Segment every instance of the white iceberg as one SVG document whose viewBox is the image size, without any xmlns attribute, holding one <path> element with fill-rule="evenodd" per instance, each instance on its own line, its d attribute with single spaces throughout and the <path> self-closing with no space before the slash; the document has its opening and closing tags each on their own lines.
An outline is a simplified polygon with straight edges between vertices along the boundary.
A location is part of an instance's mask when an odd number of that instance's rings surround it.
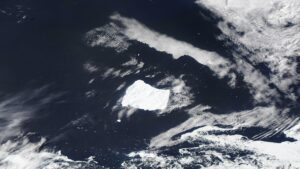
<svg viewBox="0 0 300 169">
<path fill-rule="evenodd" d="M 151 111 L 158 110 L 162 110 L 166 108 L 167 106 L 170 94 L 170 90 L 160 89 L 155 88 L 141 80 L 136 80 L 132 85 L 128 87 L 122 101 L 122 106 L 125 107 L 130 107 L 147 110 Z"/>
</svg>

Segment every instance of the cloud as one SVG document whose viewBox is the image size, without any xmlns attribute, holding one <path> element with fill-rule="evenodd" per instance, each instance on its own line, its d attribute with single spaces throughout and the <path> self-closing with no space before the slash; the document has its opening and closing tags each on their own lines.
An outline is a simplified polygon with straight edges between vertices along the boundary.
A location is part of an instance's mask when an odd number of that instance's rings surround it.
<svg viewBox="0 0 300 169">
<path fill-rule="evenodd" d="M 165 52 L 172 55 L 175 60 L 183 56 L 189 56 L 195 59 L 199 63 L 208 67 L 220 77 L 224 77 L 228 72 L 230 68 L 230 62 L 216 53 L 200 49 L 186 42 L 177 40 L 171 37 L 152 30 L 134 19 L 127 18 L 117 14 L 112 16 L 111 15 L 111 19 L 115 21 L 121 22 L 122 26 L 124 26 L 124 29 L 119 30 L 130 39 L 138 41 L 145 44 L 154 49 L 160 52 Z"/>
<path fill-rule="evenodd" d="M 299 65 L 298 61 L 300 54 L 300 33 L 299 24 L 300 18 L 299 14 L 300 10 L 300 2 L 296 0 L 285 0 L 287 1 L 273 0 L 264 1 L 256 0 L 217 0 L 213 1 L 207 0 L 197 0 L 196 3 L 206 8 L 223 19 L 217 26 L 222 30 L 223 34 L 220 38 L 230 39 L 236 46 L 238 51 L 242 51 L 242 53 L 234 53 L 236 61 L 239 67 L 239 60 L 245 60 L 240 56 L 244 54 L 252 65 L 256 66 L 260 64 L 265 64 L 270 71 L 269 77 L 264 79 L 268 79 L 269 83 L 273 83 L 288 98 L 295 101 L 299 97 L 295 94 L 295 90 L 292 86 L 300 84 L 300 76 L 296 69 Z M 240 70 L 240 72 L 247 77 L 252 72 Z M 258 87 L 258 86 L 249 80 L 245 79 L 246 82 Z M 265 83 L 264 80 L 260 83 Z M 260 74 L 258 77 L 262 77 Z M 264 94 L 264 92 L 259 93 Z"/>
<path fill-rule="evenodd" d="M 162 147 L 159 149 L 150 149 L 128 153 L 130 159 L 121 164 L 126 167 L 134 167 L 138 166 L 154 168 L 189 168 L 193 167 L 217 169 L 220 168 L 240 168 L 245 169 L 268 168 L 296 168 L 300 167 L 299 155 L 300 155 L 299 141 L 293 142 L 288 142 L 276 143 L 254 140 L 250 140 L 240 135 L 234 134 L 227 134 L 233 129 L 229 128 L 223 128 L 207 125 L 209 126 L 201 126 L 191 131 L 182 134 L 177 137 L 172 137 L 175 143 L 166 147 Z"/>
<path fill-rule="evenodd" d="M 42 168 L 47 169 L 62 169 L 60 168 L 69 169 L 87 169 L 91 168 L 96 169 L 104 168 L 97 165 L 92 156 L 85 161 L 74 161 L 63 155 L 59 152 L 54 152 L 50 150 L 42 149 L 42 146 L 45 142 L 45 138 L 36 143 L 32 143 L 26 138 L 20 138 L 16 141 L 8 141 L 0 145 L 0 167 L 4 169 L 38 169 Z"/>
<path fill-rule="evenodd" d="M 176 77 L 171 75 L 167 75 L 167 76 L 156 83 L 157 86 L 169 86 L 166 88 L 170 89 L 170 97 L 167 109 L 166 111 L 169 112 L 176 110 L 184 108 L 190 105 L 194 102 L 194 95 L 191 91 L 191 87 L 187 85 L 183 78 L 184 75 L 182 75 L 176 78 Z"/>
<path fill-rule="evenodd" d="M 127 41 L 127 37 L 122 34 L 121 32 L 121 28 L 116 25 L 117 24 L 111 23 L 99 28 L 96 28 L 86 33 L 85 38 L 86 43 L 90 46 L 93 47 L 99 46 L 111 48 L 115 49 L 118 53 L 122 52 L 128 49 L 130 45 L 131 44 Z"/>
<path fill-rule="evenodd" d="M 300 167 L 300 160 L 297 158 L 300 154 L 300 117 L 288 117 L 289 109 L 279 109 L 274 106 L 262 107 L 256 107 L 251 110 L 247 110 L 239 112 L 235 112 L 228 114 L 218 114 L 210 113 L 210 106 L 198 105 L 188 111 L 191 117 L 184 122 L 152 138 L 148 149 L 127 154 L 133 158 L 123 163 L 124 165 L 131 166 L 141 165 L 150 166 L 158 166 L 169 167 L 174 165 L 178 168 L 187 168 L 191 166 L 205 166 L 208 168 L 234 168 L 240 166 L 237 168 L 253 168 Z M 230 134 L 230 132 L 244 127 L 260 127 L 268 129 L 264 132 L 259 133 L 252 137 L 258 140 L 251 140 L 243 136 L 236 134 Z M 287 141 L 280 143 L 268 142 L 259 140 L 275 135 L 283 131 L 289 137 L 298 140 L 294 142 Z M 168 154 L 169 149 L 173 152 L 174 156 Z M 228 126 L 224 128 L 216 127 L 217 125 Z"/>
<path fill-rule="evenodd" d="M 47 90 L 47 86 L 33 90 L 29 90 L 12 95 L 1 99 L 0 104 L 0 122 L 1 120 L 0 129 L 1 134 L 0 137 L 0 169 L 38 169 L 42 168 L 49 169 L 59 169 L 63 168 L 68 169 L 100 168 L 92 158 L 88 159 L 85 161 L 74 161 L 63 155 L 59 152 L 55 152 L 49 149 L 43 148 L 43 144 L 47 141 L 43 138 L 37 142 L 30 142 L 25 133 L 23 133 L 22 126 L 25 122 L 36 116 L 38 111 L 43 108 L 52 101 L 60 96 L 59 94 L 55 94 L 45 95 Z"/>
<path fill-rule="evenodd" d="M 143 43 L 156 50 L 160 52 L 164 52 L 172 55 L 173 59 L 177 59 L 183 56 L 189 56 L 195 59 L 199 63 L 208 67 L 219 77 L 223 77 L 227 75 L 231 67 L 230 62 L 226 59 L 217 54 L 217 53 L 200 49 L 186 42 L 177 40 L 171 37 L 152 30 L 139 22 L 137 20 L 128 18 L 115 14 L 110 17 L 113 22 L 109 24 L 102 27 L 96 28 L 90 31 L 86 35 L 87 43 L 91 46 L 95 46 L 110 47 L 116 49 L 117 52 L 121 52 L 127 49 L 131 45 L 130 40 L 134 40 Z"/>
<path fill-rule="evenodd" d="M 189 119 L 175 127 L 152 138 L 150 145 L 150 147 L 154 148 L 158 148 L 166 146 L 170 146 L 176 144 L 176 140 L 170 139 L 175 135 L 191 129 L 197 127 L 205 126 L 224 125 L 232 126 L 236 129 L 243 127 L 250 127 L 254 126 L 257 127 L 261 127 L 269 129 L 269 131 L 265 133 L 260 133 L 255 137 L 260 139 L 269 137 L 275 135 L 288 129 L 299 122 L 300 118 L 290 117 L 289 118 L 287 114 L 289 110 L 280 110 L 274 106 L 264 107 L 257 107 L 251 110 L 247 110 L 239 112 L 233 112 L 229 114 L 222 114 L 224 115 L 209 113 L 210 106 L 199 105 L 192 108 L 188 112 L 191 116 Z"/>
<path fill-rule="evenodd" d="M 25 122 L 34 116 L 35 113 L 43 106 L 47 104 L 52 100 L 58 97 L 60 95 L 50 95 L 46 97 L 41 97 L 44 93 L 48 86 L 45 86 L 38 89 L 33 90 L 29 90 L 18 93 L 18 94 L 5 97 L 0 100 L 0 121 L 1 119 L 0 130 L 1 133 L 0 138 L 0 143 L 18 135 L 21 134 L 21 128 L 24 122 Z M 33 100 L 38 98 L 38 101 L 33 102 Z M 35 104 L 30 103 L 32 102 L 34 103 Z"/>
</svg>

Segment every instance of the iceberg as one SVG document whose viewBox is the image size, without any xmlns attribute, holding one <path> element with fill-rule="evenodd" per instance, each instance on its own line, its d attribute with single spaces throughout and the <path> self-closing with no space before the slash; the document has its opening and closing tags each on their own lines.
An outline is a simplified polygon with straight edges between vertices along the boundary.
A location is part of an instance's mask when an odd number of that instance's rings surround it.
<svg viewBox="0 0 300 169">
<path fill-rule="evenodd" d="M 167 106 L 170 94 L 170 90 L 163 89 L 159 89 L 155 88 L 141 80 L 136 80 L 132 85 L 128 87 L 123 98 L 122 102 L 122 106 L 125 107 L 131 107 L 139 109 L 147 110 L 151 111 L 158 110 L 162 110 L 166 108 Z"/>
</svg>

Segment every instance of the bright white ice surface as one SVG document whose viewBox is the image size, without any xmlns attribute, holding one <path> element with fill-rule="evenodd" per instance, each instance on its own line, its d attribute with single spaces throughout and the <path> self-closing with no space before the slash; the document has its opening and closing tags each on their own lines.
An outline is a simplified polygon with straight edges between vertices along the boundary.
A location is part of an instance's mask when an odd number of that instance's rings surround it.
<svg viewBox="0 0 300 169">
<path fill-rule="evenodd" d="M 170 90 L 158 89 L 153 87 L 141 80 L 136 80 L 132 85 L 128 87 L 122 101 L 122 106 L 126 107 L 130 106 L 135 108 L 153 111 L 154 110 L 162 110 L 166 108 L 168 103 L 170 92 Z"/>
</svg>

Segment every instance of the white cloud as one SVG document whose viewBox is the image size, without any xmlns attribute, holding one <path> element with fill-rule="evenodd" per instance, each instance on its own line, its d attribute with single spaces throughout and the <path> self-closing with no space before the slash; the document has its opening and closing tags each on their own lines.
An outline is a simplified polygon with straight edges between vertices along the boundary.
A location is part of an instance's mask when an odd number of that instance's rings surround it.
<svg viewBox="0 0 300 169">
<path fill-rule="evenodd" d="M 116 14 L 111 16 L 113 22 L 109 24 L 102 27 L 96 28 L 90 31 L 86 35 L 87 43 L 91 46 L 100 46 L 114 48 L 117 52 L 121 52 L 127 49 L 131 44 L 129 40 L 135 40 L 145 44 L 154 49 L 160 52 L 165 52 L 172 55 L 173 59 L 177 59 L 183 56 L 189 56 L 193 58 L 198 62 L 210 68 L 217 76 L 222 77 L 226 76 L 228 74 L 231 67 L 231 63 L 226 59 L 217 54 L 217 53 L 200 49 L 186 42 L 177 40 L 171 37 L 152 30 L 139 22 L 137 20 L 128 18 Z"/>
<path fill-rule="evenodd" d="M 91 62 L 87 62 L 83 64 L 84 69 L 90 73 L 94 73 L 95 75 L 99 74 L 102 79 L 113 78 L 122 78 L 133 74 L 137 74 L 141 72 L 141 71 L 144 66 L 144 62 L 140 61 L 133 57 L 130 58 L 130 59 L 121 65 L 123 67 L 121 68 L 109 67 L 101 65 L 101 66 L 96 65 Z M 92 79 L 94 81 L 96 77 Z"/>
<path fill-rule="evenodd" d="M 156 50 L 161 52 L 165 52 L 172 55 L 175 60 L 181 57 L 186 55 L 191 57 L 201 64 L 208 66 L 211 70 L 215 72 L 218 76 L 223 77 L 227 74 L 230 68 L 230 62 L 216 53 L 200 49 L 186 42 L 177 40 L 169 36 L 160 33 L 150 29 L 144 25 L 133 19 L 131 19 L 118 15 L 114 15 L 110 18 L 121 23 L 126 28 L 119 30 L 131 40 L 136 40 L 142 43 L 146 44 L 150 47 Z"/>
<path fill-rule="evenodd" d="M 8 141 L 0 145 L 0 162 L 1 160 L 0 167 L 3 169 L 42 169 L 40 168 L 47 169 L 77 169 L 100 168 L 94 160 L 90 158 L 85 161 L 74 161 L 63 155 L 59 152 L 54 152 L 49 150 L 41 149 L 43 144 L 45 143 L 45 139 L 43 139 L 39 142 L 35 143 L 31 143 L 25 138 L 19 138 L 18 141 Z"/>
<path fill-rule="evenodd" d="M 0 101 L 0 118 L 1 122 L 0 129 L 1 134 L 0 137 L 0 169 L 38 169 L 42 168 L 45 169 L 82 169 L 90 167 L 97 168 L 96 163 L 92 159 L 84 161 L 74 161 L 63 155 L 59 152 L 56 152 L 42 148 L 42 147 L 46 140 L 43 137 L 40 142 L 31 143 L 23 133 L 22 126 L 26 121 L 34 117 L 38 111 L 51 101 L 60 95 L 50 95 L 47 97 L 42 96 L 44 95 L 47 87 L 43 87 L 39 89 L 22 92 L 4 99 Z"/>
<path fill-rule="evenodd" d="M 83 64 L 83 68 L 90 73 L 94 73 L 100 70 L 99 69 L 99 68 L 94 64 L 90 62 L 87 62 Z"/>
<path fill-rule="evenodd" d="M 212 1 L 208 0 L 196 0 L 197 4 L 205 7 L 224 19 L 219 22 L 218 26 L 226 36 L 230 38 L 239 48 L 238 50 L 246 52 L 250 51 L 251 54 L 247 55 L 247 59 L 254 65 L 258 65 L 260 62 L 266 64 L 271 71 L 269 83 L 273 83 L 291 99 L 295 101 L 297 97 L 291 87 L 292 85 L 299 84 L 300 76 L 297 72 L 297 64 L 296 59 L 300 54 L 300 33 L 299 24 L 300 18 L 299 14 L 300 10 L 300 1 L 296 0 L 287 0 L 283 1 L 279 0 L 269 0 L 265 1 L 255 0 L 216 0 Z M 236 54 L 235 59 L 238 61 L 243 59 Z M 241 71 L 246 77 L 251 72 Z M 246 80 L 246 82 L 252 84 L 251 80 Z M 265 93 L 260 92 L 262 96 Z M 243 48 L 245 47 L 247 51 Z"/>
<path fill-rule="evenodd" d="M 18 136 L 20 134 L 21 130 L 21 125 L 28 120 L 39 110 L 41 106 L 43 106 L 48 103 L 52 100 L 59 96 L 60 95 L 51 95 L 47 97 L 42 98 L 41 96 L 45 90 L 46 90 L 47 86 L 45 86 L 38 89 L 25 91 L 17 94 L 16 95 L 7 97 L 0 100 L 0 119 L 1 123 L 0 128 L 1 135 L 0 136 L 0 143 L 12 137 Z M 28 104 L 33 101 L 31 100 L 37 99 L 37 97 L 39 101 L 35 102 L 35 104 Z"/>
<path fill-rule="evenodd" d="M 264 107 L 257 107 L 252 110 L 241 111 L 223 115 L 210 113 L 209 106 L 199 105 L 189 110 L 190 118 L 184 122 L 152 138 L 148 150 L 136 152 L 134 158 L 124 163 L 129 166 L 143 165 L 148 166 L 156 163 L 152 161 L 157 158 L 163 161 L 156 165 L 164 165 L 164 167 L 169 167 L 175 164 L 182 168 L 188 167 L 188 165 L 194 166 L 205 166 L 208 168 L 234 168 L 238 166 L 238 168 L 265 168 L 288 167 L 295 168 L 300 167 L 300 161 L 298 157 L 300 154 L 299 144 L 300 146 L 300 129 L 299 125 L 300 117 L 288 117 L 289 109 L 280 110 L 274 106 Z M 259 139 L 275 135 L 282 131 L 288 136 L 298 140 L 295 142 L 287 142 L 277 143 L 249 140 L 239 135 L 215 134 L 215 131 L 233 131 L 242 127 L 261 127 L 269 129 L 267 132 L 259 133 L 253 137 Z M 168 148 L 179 152 L 180 156 L 170 156 L 160 151 Z M 242 152 L 244 154 L 230 159 L 230 153 L 238 154 Z M 228 128 L 213 127 L 220 124 L 221 125 L 233 126 Z M 194 145 L 185 147 L 179 146 L 185 143 Z M 148 158 L 151 153 L 154 158 Z M 139 153 L 148 154 L 148 155 L 142 155 Z M 187 159 L 189 163 L 185 163 Z"/>
<path fill-rule="evenodd" d="M 243 75 L 243 79 L 249 87 L 250 91 L 253 96 L 255 102 L 258 103 L 271 103 L 277 100 L 279 96 L 279 95 L 277 91 L 275 89 L 271 89 L 269 85 L 270 81 L 263 74 L 257 70 L 251 65 L 237 56 L 233 57 L 237 60 L 237 63 L 235 68 L 237 72 L 241 73 Z"/>
<path fill-rule="evenodd" d="M 151 140 L 150 147 L 155 148 L 159 148 L 165 146 L 169 146 L 177 144 L 176 140 L 171 140 L 172 136 L 185 131 L 191 129 L 195 127 L 206 126 L 211 126 L 220 124 L 232 126 L 237 129 L 241 127 L 250 127 L 254 126 L 257 127 L 261 127 L 270 129 L 271 130 L 265 133 L 261 133 L 255 137 L 259 138 L 263 138 L 271 136 L 288 129 L 297 123 L 300 119 L 298 118 L 288 118 L 287 115 L 288 110 L 282 110 L 278 109 L 274 106 L 266 107 L 257 107 L 252 110 L 248 110 L 239 112 L 235 112 L 228 114 L 214 114 L 207 111 L 211 108 L 208 106 L 199 105 L 189 110 L 190 118 L 184 122 L 173 128 L 156 136 Z"/>
<path fill-rule="evenodd" d="M 138 61 L 136 58 L 132 57 L 131 56 L 130 60 L 122 64 L 122 66 L 129 67 L 133 67 L 139 69 L 143 68 L 144 66 L 144 62 Z"/>
<path fill-rule="evenodd" d="M 99 28 L 96 28 L 86 33 L 85 39 L 88 45 L 92 47 L 100 46 L 105 47 L 113 48 L 118 52 L 122 52 L 126 50 L 127 50 L 131 43 L 127 42 L 127 37 L 122 34 L 121 35 L 121 30 L 116 24 L 112 23 L 111 23 Z"/>
<path fill-rule="evenodd" d="M 299 158 L 300 152 L 300 141 L 292 142 L 288 142 L 276 143 L 250 140 L 240 135 L 234 135 L 222 134 L 234 130 L 231 128 L 221 128 L 213 126 L 199 126 L 199 128 L 181 135 L 175 138 L 173 138 L 175 143 L 161 149 L 155 149 L 151 148 L 147 150 L 138 151 L 129 153 L 130 160 L 125 161 L 122 165 L 125 167 L 134 167 L 139 166 L 155 168 L 159 167 L 164 168 L 185 168 L 194 167 L 214 169 L 234 168 L 249 169 L 264 168 L 268 169 L 279 168 L 291 168 L 295 169 L 300 167 L 300 162 Z M 168 153 L 168 148 L 172 150 L 172 155 L 163 152 L 166 149 Z M 219 131 L 221 134 L 213 134 Z"/>
<path fill-rule="evenodd" d="M 171 112 L 172 110 L 179 109 L 183 108 L 192 104 L 193 102 L 194 95 L 193 94 L 191 91 L 191 87 L 187 86 L 185 82 L 182 78 L 183 78 L 183 75 L 177 78 L 176 77 L 168 74 L 166 78 L 164 78 L 156 83 L 157 86 L 168 86 L 168 87 L 170 90 L 170 97 L 168 107 L 166 111 L 167 112 Z"/>
</svg>

